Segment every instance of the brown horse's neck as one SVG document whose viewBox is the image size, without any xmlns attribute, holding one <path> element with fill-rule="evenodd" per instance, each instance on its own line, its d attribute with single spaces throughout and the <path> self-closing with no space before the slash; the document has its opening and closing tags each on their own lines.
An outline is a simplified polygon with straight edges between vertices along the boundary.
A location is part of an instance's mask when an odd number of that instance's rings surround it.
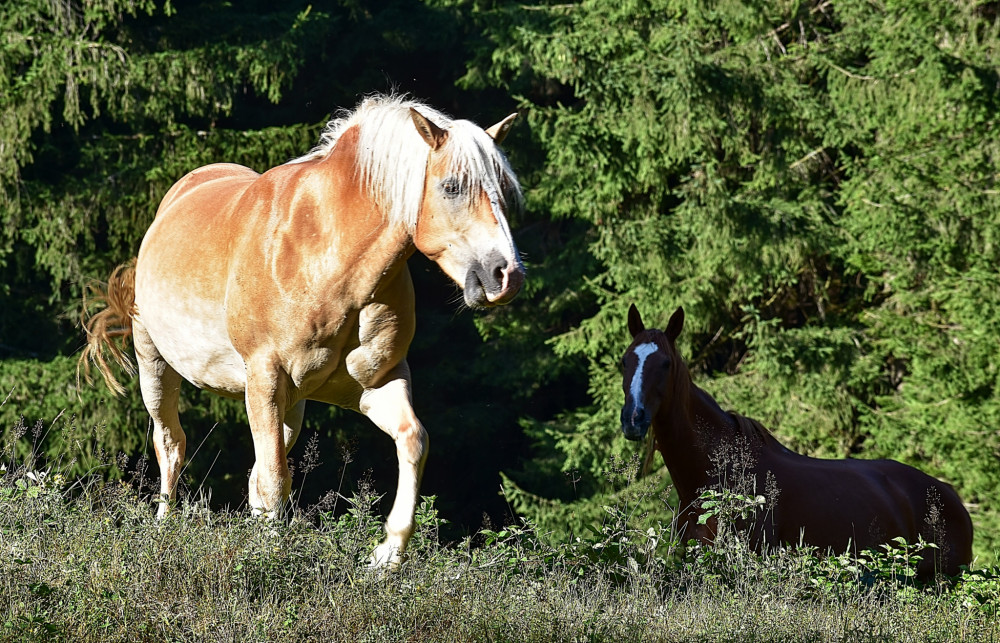
<svg viewBox="0 0 1000 643">
<path fill-rule="evenodd" d="M 731 466 L 733 458 L 747 458 L 741 466 L 752 467 L 762 450 L 777 441 L 756 421 L 725 412 L 710 395 L 695 385 L 686 369 L 674 378 L 673 390 L 669 391 L 652 422 L 656 442 L 670 473 L 672 481 L 677 491 L 682 509 L 689 507 L 706 487 L 716 486 Z"/>
</svg>

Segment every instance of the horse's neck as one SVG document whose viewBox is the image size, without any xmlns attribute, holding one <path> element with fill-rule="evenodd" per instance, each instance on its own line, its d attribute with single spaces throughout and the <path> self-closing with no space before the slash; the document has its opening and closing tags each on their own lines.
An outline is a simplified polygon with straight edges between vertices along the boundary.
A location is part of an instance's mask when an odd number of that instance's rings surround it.
<svg viewBox="0 0 1000 643">
<path fill-rule="evenodd" d="M 661 406 L 653 423 L 657 442 L 683 507 L 693 502 L 703 488 L 713 485 L 718 479 L 711 472 L 716 468 L 713 459 L 718 451 L 736 430 L 732 419 L 711 396 L 690 382 L 674 392 L 675 398 Z"/>
<path fill-rule="evenodd" d="M 403 225 L 390 223 L 386 215 L 374 205 L 361 184 L 353 165 L 353 155 L 346 149 L 353 140 L 340 140 L 336 148 L 325 158 L 303 165 L 301 180 L 309 186 L 310 202 L 304 212 L 292 215 L 297 218 L 295 224 L 303 229 L 302 239 L 309 238 L 321 259 L 319 265 L 338 266 L 342 269 L 329 271 L 330 278 L 342 281 L 346 279 L 352 294 L 362 299 L 369 298 L 380 283 L 385 284 L 397 272 L 405 267 L 405 262 L 414 251 L 412 236 Z M 335 291 L 342 287 L 329 284 L 329 288 Z M 343 137 L 350 139 L 350 132 Z"/>
</svg>

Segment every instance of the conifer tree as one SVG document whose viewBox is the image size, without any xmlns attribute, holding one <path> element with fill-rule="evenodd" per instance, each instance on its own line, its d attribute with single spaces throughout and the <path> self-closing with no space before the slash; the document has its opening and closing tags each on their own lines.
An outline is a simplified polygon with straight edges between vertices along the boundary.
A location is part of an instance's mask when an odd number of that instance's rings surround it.
<svg viewBox="0 0 1000 643">
<path fill-rule="evenodd" d="M 689 319 L 681 347 L 701 384 L 729 407 L 764 421 L 788 446 L 816 456 L 896 457 L 951 482 L 975 509 L 978 553 L 990 557 L 997 540 L 1000 437 L 998 232 L 1000 228 L 998 22 L 994 5 L 928 2 L 690 2 L 671 0 L 617 3 L 593 1 L 500 6 L 484 22 L 495 48 L 471 67 L 466 82 L 495 84 L 520 94 L 538 146 L 544 151 L 531 196 L 532 207 L 585 223 L 589 261 L 552 255 L 549 270 L 584 268 L 569 280 L 592 305 L 585 317 L 551 340 L 555 355 L 587 360 L 591 402 L 547 421 L 525 421 L 538 442 L 537 461 L 512 477 L 538 496 L 552 497 L 555 484 L 538 476 L 554 462 L 597 483 L 610 457 L 623 458 L 631 448 L 617 431 L 621 396 L 617 361 L 626 345 L 625 312 L 633 301 L 658 324 L 682 304 Z M 568 515 L 529 493 L 516 493 L 521 509 L 553 530 Z M 572 515 L 599 516 L 582 501 Z"/>
</svg>

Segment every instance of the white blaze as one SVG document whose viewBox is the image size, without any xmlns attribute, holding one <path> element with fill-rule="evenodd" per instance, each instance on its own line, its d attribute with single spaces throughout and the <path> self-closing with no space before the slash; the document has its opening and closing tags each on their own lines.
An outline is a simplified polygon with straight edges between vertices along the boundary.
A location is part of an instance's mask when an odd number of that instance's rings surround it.
<svg viewBox="0 0 1000 643">
<path fill-rule="evenodd" d="M 638 357 L 638 363 L 631 384 L 630 391 L 633 401 L 639 401 L 642 390 L 642 383 L 644 364 L 647 357 L 653 354 L 658 350 L 658 346 L 654 343 L 646 343 L 636 346 L 633 352 Z"/>
<path fill-rule="evenodd" d="M 517 262 L 518 258 L 518 254 L 514 240 L 507 220 L 502 209 L 500 196 L 496 188 L 488 181 L 483 181 L 482 185 L 490 203 L 491 209 L 501 229 L 503 235 L 508 245 L 508 249 L 509 255 L 505 257 L 511 263 Z"/>
</svg>

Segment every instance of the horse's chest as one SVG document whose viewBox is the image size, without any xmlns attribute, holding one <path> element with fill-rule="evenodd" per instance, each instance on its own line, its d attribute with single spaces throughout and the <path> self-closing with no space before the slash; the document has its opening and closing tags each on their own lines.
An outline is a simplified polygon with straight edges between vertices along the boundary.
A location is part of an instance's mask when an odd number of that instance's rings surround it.
<svg viewBox="0 0 1000 643">
<path fill-rule="evenodd" d="M 286 367 L 294 386 L 299 392 L 298 397 L 317 400 L 347 408 L 355 408 L 361 392 L 361 387 L 349 375 L 344 356 L 344 349 L 317 348 L 301 352 L 298 357 L 290 360 Z"/>
<path fill-rule="evenodd" d="M 362 391 L 382 385 L 387 373 L 405 359 L 412 335 L 412 323 L 407 322 L 408 316 L 393 314 L 382 308 L 374 310 L 362 309 L 357 317 L 318 344 L 296 351 L 296 356 L 286 362 L 289 375 L 302 396 L 350 408 L 355 407 Z"/>
</svg>

